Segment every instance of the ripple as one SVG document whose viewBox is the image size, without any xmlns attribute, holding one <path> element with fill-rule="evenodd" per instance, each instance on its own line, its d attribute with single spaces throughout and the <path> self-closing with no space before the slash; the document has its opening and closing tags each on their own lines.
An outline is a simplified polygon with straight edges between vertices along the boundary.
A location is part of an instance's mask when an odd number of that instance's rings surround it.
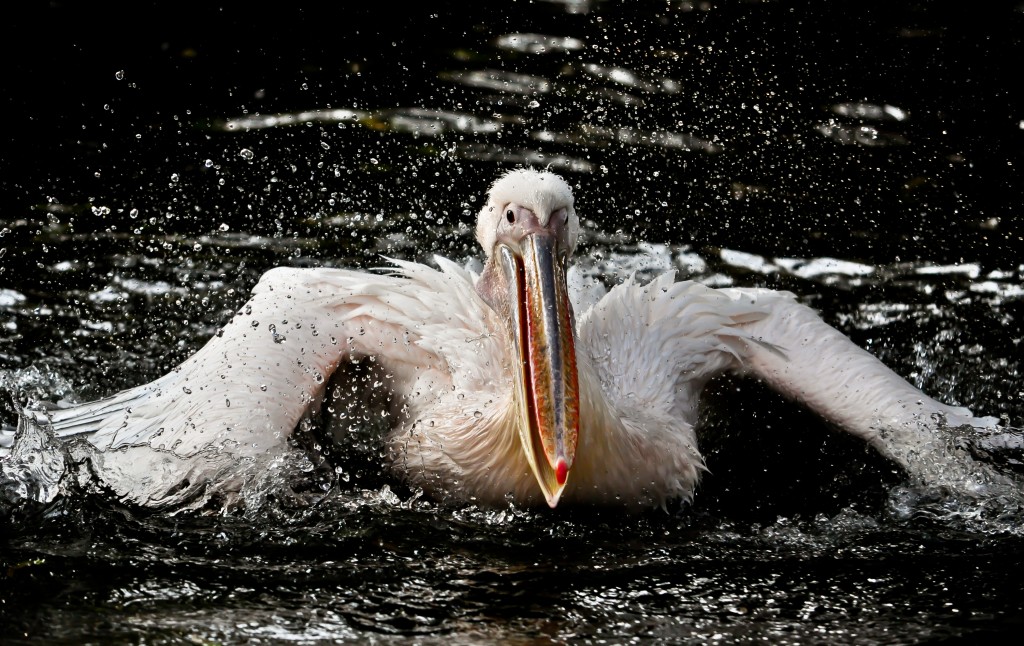
<svg viewBox="0 0 1024 646">
<path fill-rule="evenodd" d="M 346 109 L 332 109 L 328 110 L 314 110 L 289 113 L 280 113 L 268 115 L 248 115 L 213 121 L 211 125 L 214 129 L 229 132 L 256 130 L 309 123 L 354 123 L 369 116 L 365 112 Z"/>
<path fill-rule="evenodd" d="M 555 170 L 583 173 L 592 173 L 597 169 L 594 164 L 584 159 L 565 155 L 544 153 L 537 150 L 521 148 L 516 149 L 490 144 L 461 144 L 455 148 L 455 156 L 471 160 L 529 165 L 539 165 Z"/>
<path fill-rule="evenodd" d="M 909 141 L 902 134 L 884 131 L 870 125 L 846 125 L 834 120 L 823 123 L 820 123 L 813 127 L 815 131 L 831 140 L 844 145 L 858 145 L 868 147 L 883 147 L 907 145 Z"/>
<path fill-rule="evenodd" d="M 0 307 L 15 307 L 22 304 L 26 301 L 26 297 L 21 293 L 15 290 L 6 288 L 0 288 Z"/>
<path fill-rule="evenodd" d="M 500 132 L 503 127 L 501 123 L 495 120 L 478 117 L 473 114 L 414 108 L 406 108 L 383 112 L 373 117 L 371 127 L 379 130 L 387 128 L 396 132 L 425 136 L 437 136 L 450 132 L 488 135 Z"/>
<path fill-rule="evenodd" d="M 649 79 L 634 71 L 623 67 L 615 66 L 606 66 L 594 63 L 587 63 L 582 66 L 583 71 L 596 78 L 645 92 L 652 93 L 677 94 L 682 91 L 682 83 L 668 77 Z"/>
<path fill-rule="evenodd" d="M 831 106 L 832 112 L 841 116 L 876 121 L 894 121 L 899 122 L 907 120 L 909 116 L 906 110 L 887 104 L 877 104 L 862 102 L 846 102 Z"/>
<path fill-rule="evenodd" d="M 123 300 L 130 294 L 136 294 L 151 297 L 160 297 L 170 294 L 184 296 L 188 294 L 190 290 L 184 287 L 174 286 L 164 281 L 148 281 L 118 276 L 114 279 L 116 287 L 108 286 L 99 291 L 88 294 L 88 300 L 95 303 L 117 302 Z"/>
<path fill-rule="evenodd" d="M 775 263 L 791 273 L 802 278 L 810 278 L 828 275 L 861 276 L 868 276 L 876 271 L 875 266 L 840 259 L 824 257 L 811 259 L 776 258 Z"/>
<path fill-rule="evenodd" d="M 913 272 L 923 275 L 963 275 L 972 278 L 977 278 L 980 273 L 980 265 L 973 263 L 962 263 L 964 264 L 946 265 L 931 265 L 927 264 L 917 267 Z"/>
<path fill-rule="evenodd" d="M 723 249 L 719 252 L 721 258 L 725 263 L 736 267 L 763 274 L 768 274 L 778 271 L 779 267 L 769 261 L 763 256 L 756 254 L 730 249 Z"/>
<path fill-rule="evenodd" d="M 440 74 L 441 79 L 452 81 L 470 87 L 487 89 L 525 95 L 549 93 L 552 88 L 551 82 L 544 77 L 533 75 L 516 73 L 493 69 L 445 72 Z"/>
<path fill-rule="evenodd" d="M 535 33 L 512 33 L 497 37 L 495 45 L 500 49 L 531 54 L 545 54 L 553 52 L 569 52 L 581 50 L 585 45 L 583 41 L 576 38 L 564 36 L 554 36 Z"/>
<path fill-rule="evenodd" d="M 588 14 L 594 7 L 598 0 L 541 0 L 546 3 L 561 5 L 565 13 L 570 14 Z"/>
<path fill-rule="evenodd" d="M 574 132 L 560 132 L 544 130 L 530 134 L 535 140 L 552 143 L 597 146 L 606 146 L 612 143 L 634 146 L 703 152 L 709 154 L 715 154 L 722 151 L 722 147 L 708 140 L 686 133 L 667 131 L 646 131 L 625 127 L 615 128 L 583 124 Z"/>
<path fill-rule="evenodd" d="M 1024 285 L 1013 282 L 998 282 L 994 280 L 987 280 L 970 284 L 971 291 L 984 294 L 992 294 L 998 297 L 1002 301 L 1013 299 L 1024 298 Z"/>
</svg>

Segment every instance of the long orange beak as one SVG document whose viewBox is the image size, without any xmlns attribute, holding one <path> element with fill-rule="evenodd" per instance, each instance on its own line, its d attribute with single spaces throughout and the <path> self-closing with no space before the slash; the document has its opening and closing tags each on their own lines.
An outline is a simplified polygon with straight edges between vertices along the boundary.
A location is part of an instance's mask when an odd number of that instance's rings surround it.
<svg viewBox="0 0 1024 646">
<path fill-rule="evenodd" d="M 557 254 L 555 238 L 547 233 L 534 233 L 523 237 L 518 252 L 505 245 L 497 245 L 501 264 L 508 278 L 512 298 L 512 326 L 518 352 L 520 378 L 516 380 L 522 417 L 519 429 L 521 442 L 532 471 L 550 507 L 555 508 L 564 489 L 575 457 L 579 428 L 579 408 L 578 381 L 572 317 L 565 275 L 565 259 Z"/>
</svg>

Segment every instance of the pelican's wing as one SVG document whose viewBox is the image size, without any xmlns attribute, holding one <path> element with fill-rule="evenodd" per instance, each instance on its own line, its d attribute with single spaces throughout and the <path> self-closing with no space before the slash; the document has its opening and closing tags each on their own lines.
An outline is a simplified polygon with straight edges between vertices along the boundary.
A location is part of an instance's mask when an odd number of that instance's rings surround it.
<svg viewBox="0 0 1024 646">
<path fill-rule="evenodd" d="M 61 410 L 25 412 L 38 421 L 49 422 L 59 436 L 84 434 L 99 450 L 146 445 L 185 457 L 209 449 L 241 456 L 257 454 L 280 444 L 295 428 L 299 421 L 321 403 L 326 383 L 340 363 L 371 354 L 398 379 L 410 374 L 419 379 L 449 380 L 445 343 L 454 335 L 482 335 L 483 315 L 468 272 L 442 260 L 444 272 L 411 263 L 399 263 L 394 276 L 333 269 L 277 268 L 265 273 L 237 314 L 205 346 L 170 373 L 150 383 L 117 394 L 106 399 Z"/>
<path fill-rule="evenodd" d="M 690 281 L 675 282 L 674 272 L 668 272 L 646 284 L 639 284 L 633 277 L 613 288 L 579 319 L 580 346 L 598 372 L 604 393 L 619 411 L 644 418 L 659 417 L 683 421 L 688 428 L 696 423 L 697 399 L 706 382 L 735 364 L 743 345 L 737 338 L 747 336 L 735 327 L 767 313 L 730 298 L 724 293 Z"/>
<path fill-rule="evenodd" d="M 713 289 L 688 281 L 676 282 L 670 272 L 643 286 L 631 279 L 613 289 L 580 319 L 580 339 L 601 374 L 602 387 L 618 409 L 633 415 L 670 417 L 683 421 L 682 431 L 688 433 L 696 421 L 697 401 L 708 380 L 727 371 L 756 376 L 781 393 L 808 406 L 841 429 L 861 437 L 916 475 L 941 470 L 950 437 L 935 432 L 940 428 L 969 427 L 988 430 L 997 427 L 997 418 L 975 416 L 966 408 L 946 405 L 923 393 L 824 321 L 811 309 L 799 304 L 791 293 L 762 289 Z"/>
<path fill-rule="evenodd" d="M 586 397 L 588 387 L 597 382 L 604 397 L 590 397 L 590 410 L 602 401 L 608 405 L 592 418 L 580 420 L 591 455 L 601 470 L 594 491 L 611 491 L 615 498 L 644 500 L 663 505 L 667 499 L 691 497 L 703 467 L 695 430 L 698 412 L 697 400 L 707 381 L 736 363 L 742 343 L 734 326 L 751 318 L 750 309 L 717 291 L 693 282 L 676 282 L 671 271 L 644 285 L 632 277 L 609 291 L 578 319 L 578 346 L 581 391 Z M 596 379 L 586 376 L 592 370 Z"/>
<path fill-rule="evenodd" d="M 765 315 L 738 326 L 738 330 L 749 336 L 736 368 L 754 375 L 781 393 L 805 405 L 838 427 L 867 441 L 884 455 L 898 462 L 912 474 L 933 482 L 946 481 L 950 478 L 972 479 L 975 467 L 962 462 L 958 453 L 957 429 L 969 429 L 968 442 L 973 441 L 973 430 L 996 430 L 999 418 L 975 416 L 968 408 L 947 405 L 927 395 L 821 319 L 815 311 L 798 303 L 791 294 L 762 289 L 729 289 L 721 291 L 737 302 L 764 311 Z"/>
</svg>

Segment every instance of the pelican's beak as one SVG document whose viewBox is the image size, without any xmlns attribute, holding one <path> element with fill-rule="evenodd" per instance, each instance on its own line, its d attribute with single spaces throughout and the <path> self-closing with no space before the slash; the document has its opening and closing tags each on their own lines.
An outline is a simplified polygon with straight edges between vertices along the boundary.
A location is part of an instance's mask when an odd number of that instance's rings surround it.
<svg viewBox="0 0 1024 646">
<path fill-rule="evenodd" d="M 558 253 L 556 238 L 547 232 L 536 232 L 522 238 L 518 251 L 503 244 L 498 245 L 499 261 L 507 278 L 512 302 L 512 329 L 515 339 L 519 362 L 516 381 L 522 418 L 519 428 L 521 442 L 532 471 L 550 507 L 556 506 L 563 491 L 575 456 L 579 426 L 579 395 L 572 313 L 567 291 L 565 256 Z"/>
</svg>

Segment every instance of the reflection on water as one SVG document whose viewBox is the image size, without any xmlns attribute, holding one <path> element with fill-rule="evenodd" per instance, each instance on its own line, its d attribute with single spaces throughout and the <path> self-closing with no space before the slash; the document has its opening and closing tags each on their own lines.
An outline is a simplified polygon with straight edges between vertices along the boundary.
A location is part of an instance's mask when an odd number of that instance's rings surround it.
<svg viewBox="0 0 1024 646">
<path fill-rule="evenodd" d="M 315 110 L 305 111 L 289 114 L 257 115 L 229 118 L 225 120 L 214 122 L 214 127 L 227 131 L 244 130 L 252 130 L 299 124 L 316 123 L 336 123 L 355 122 L 365 117 L 365 113 L 346 109 L 336 109 L 334 110 Z"/>
<path fill-rule="evenodd" d="M 495 40 L 495 44 L 498 48 L 533 54 L 544 54 L 555 51 L 568 52 L 582 50 L 585 44 L 581 39 L 565 36 L 556 36 L 532 33 L 513 33 L 500 36 Z"/>
<path fill-rule="evenodd" d="M 714 520 L 695 515 L 632 519 L 627 533 L 618 519 L 595 514 L 556 517 L 513 510 L 439 509 L 424 501 L 402 503 L 387 496 L 368 494 L 330 499 L 313 513 L 255 523 L 224 519 L 173 520 L 118 514 L 115 530 L 105 523 L 83 532 L 101 510 L 78 509 L 46 522 L 46 529 L 65 538 L 37 560 L 17 563 L 23 586 L 7 595 L 7 602 L 36 609 L 18 625 L 35 634 L 65 630 L 88 637 L 127 638 L 141 631 L 170 638 L 239 641 L 260 638 L 297 640 L 414 637 L 431 642 L 453 639 L 460 642 L 578 638 L 623 641 L 640 634 L 661 639 L 807 641 L 832 640 L 889 641 L 893 630 L 926 642 L 970 629 L 998 631 L 1002 612 L 1014 610 L 1015 587 L 1003 578 L 982 576 L 996 568 L 1020 568 L 1019 552 L 996 557 L 976 535 L 960 534 L 924 520 L 903 528 L 851 510 L 808 518 L 780 518 L 768 524 Z M 92 583 L 76 605 L 88 610 L 87 624 L 66 611 L 59 594 L 79 595 L 60 574 L 72 571 Z M 33 539 L 21 539 L 19 553 L 33 554 Z M 968 589 L 984 590 L 984 609 Z"/>
<path fill-rule="evenodd" d="M 53 6 L 43 15 L 56 52 L 24 63 L 31 74 L 56 84 L 26 91 L 34 124 L 13 138 L 0 221 L 0 424 L 12 428 L 21 403 L 85 401 L 153 379 L 189 356 L 231 316 L 263 271 L 275 265 L 373 267 L 385 256 L 426 260 L 436 252 L 467 262 L 476 252 L 470 229 L 481 191 L 500 169 L 523 164 L 549 166 L 571 180 L 585 221 L 577 282 L 609 284 L 668 271 L 715 287 L 760 286 L 790 290 L 924 391 L 1020 425 L 1024 410 L 1019 347 L 1023 312 L 1020 103 L 1013 104 L 1005 62 L 1019 60 L 1020 11 L 979 8 L 980 33 L 936 7 L 848 3 L 822 10 L 809 3 L 613 3 L 561 1 L 513 7 L 414 8 L 384 24 L 371 9 L 349 8 L 344 37 L 314 38 L 303 12 L 260 16 L 193 8 L 160 15 L 174 37 L 155 45 L 149 35 L 116 33 L 73 7 Z M 152 515 L 118 504 L 94 489 L 86 461 L 34 428 L 2 467 L 4 635 L 87 640 L 294 641 L 627 641 L 643 636 L 679 641 L 914 642 L 1008 633 L 1020 618 L 1022 500 L 995 482 L 976 494 L 916 486 L 883 459 L 751 382 L 724 380 L 709 391 L 701 438 L 710 471 L 692 505 L 630 518 L 602 510 L 491 510 L 438 505 L 386 476 L 369 427 L 326 467 L 300 452 L 253 474 L 241 505 L 224 515 Z M 1023 471 L 1012 436 L 955 439 L 950 451 L 969 453 L 1003 475 Z"/>
</svg>

